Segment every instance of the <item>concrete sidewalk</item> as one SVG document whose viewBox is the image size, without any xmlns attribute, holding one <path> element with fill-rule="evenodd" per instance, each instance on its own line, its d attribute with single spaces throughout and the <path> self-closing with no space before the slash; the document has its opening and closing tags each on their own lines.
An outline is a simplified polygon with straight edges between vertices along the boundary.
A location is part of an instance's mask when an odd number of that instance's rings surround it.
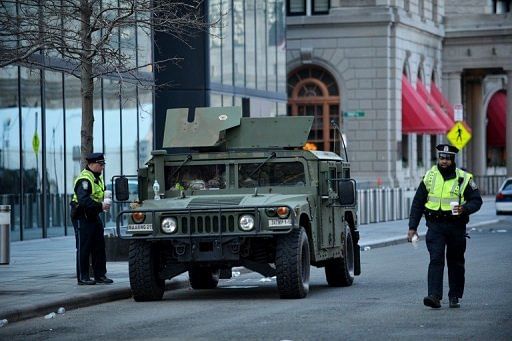
<svg viewBox="0 0 512 341">
<path fill-rule="evenodd" d="M 11 243 L 11 260 L 9 265 L 0 265 L 0 320 L 5 319 L 12 322 L 56 312 L 59 307 L 63 307 L 68 310 L 131 297 L 127 262 L 107 262 L 108 277 L 114 279 L 114 284 L 110 285 L 78 286 L 76 282 L 75 267 L 75 242 L 74 237 L 59 237 L 57 238 L 41 239 Z M 373 248 L 406 242 L 407 220 L 394 221 L 368 224 L 359 226 L 361 250 L 367 251 Z M 494 198 L 484 198 L 484 205 L 480 211 L 471 217 L 469 228 L 498 222 L 494 209 Z M 188 274 L 183 274 L 167 282 L 168 289 L 188 286 Z M 419 230 L 420 237 L 426 233 L 423 218 Z"/>
</svg>

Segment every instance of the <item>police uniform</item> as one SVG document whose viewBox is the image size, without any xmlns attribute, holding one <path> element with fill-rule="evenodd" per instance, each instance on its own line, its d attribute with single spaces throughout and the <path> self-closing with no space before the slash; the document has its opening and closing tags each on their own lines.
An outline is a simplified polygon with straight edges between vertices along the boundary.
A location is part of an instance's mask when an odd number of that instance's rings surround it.
<svg viewBox="0 0 512 341">
<path fill-rule="evenodd" d="M 443 293 L 443 279 L 445 256 L 448 268 L 449 290 L 448 294 L 450 307 L 455 308 L 460 306 L 459 299 L 463 296 L 465 280 L 465 260 L 464 255 L 466 248 L 466 225 L 469 220 L 469 215 L 479 210 L 482 204 L 482 199 L 471 173 L 455 167 L 455 156 L 459 149 L 442 143 L 436 147 L 439 157 L 452 160 L 452 164 L 444 169 L 439 163 L 431 168 L 424 177 L 417 190 L 412 203 L 409 221 L 409 231 L 416 231 L 422 215 L 425 215 L 427 228 L 426 243 L 430 256 L 430 261 L 428 269 L 428 295 L 424 299 L 424 304 L 434 308 L 439 308 Z M 462 206 L 462 213 L 458 215 L 452 215 L 451 202 L 456 202 Z"/>
<path fill-rule="evenodd" d="M 104 229 L 100 214 L 103 210 L 103 202 L 105 187 L 101 172 L 94 172 L 90 167 L 92 163 L 105 164 L 103 153 L 91 153 L 86 158 L 88 165 L 80 174 L 76 179 L 74 185 L 74 193 L 71 205 L 71 217 L 75 231 L 77 255 L 77 280 L 79 285 L 92 285 L 98 283 L 111 284 L 112 280 L 106 277 L 106 257 L 105 252 Z M 92 265 L 95 279 L 93 281 L 89 275 L 89 259 L 90 255 L 92 259 Z"/>
</svg>

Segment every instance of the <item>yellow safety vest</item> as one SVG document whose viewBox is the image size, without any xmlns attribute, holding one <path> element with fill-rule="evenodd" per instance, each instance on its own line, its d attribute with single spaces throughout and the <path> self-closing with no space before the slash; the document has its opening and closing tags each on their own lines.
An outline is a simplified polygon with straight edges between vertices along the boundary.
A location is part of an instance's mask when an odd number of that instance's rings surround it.
<svg viewBox="0 0 512 341">
<path fill-rule="evenodd" d="M 428 199 L 425 205 L 426 208 L 435 211 L 439 210 L 446 211 L 451 211 L 450 202 L 454 201 L 459 202 L 459 196 L 460 198 L 460 203 L 464 204 L 465 202 L 463 194 L 467 186 L 472 178 L 472 174 L 456 168 L 456 177 L 445 181 L 442 175 L 439 171 L 436 164 L 427 172 L 423 179 L 425 185 L 428 192 Z M 463 178 L 462 184 L 459 186 L 459 178 Z"/>
<path fill-rule="evenodd" d="M 87 180 L 91 183 L 92 189 L 91 198 L 95 201 L 100 203 L 103 201 L 105 188 L 103 180 L 100 175 L 98 183 L 96 183 L 96 178 L 92 172 L 85 168 L 81 173 L 75 180 L 74 185 L 74 189 L 79 181 L 83 179 Z M 78 202 L 77 195 L 75 191 L 73 197 L 71 201 Z"/>
</svg>

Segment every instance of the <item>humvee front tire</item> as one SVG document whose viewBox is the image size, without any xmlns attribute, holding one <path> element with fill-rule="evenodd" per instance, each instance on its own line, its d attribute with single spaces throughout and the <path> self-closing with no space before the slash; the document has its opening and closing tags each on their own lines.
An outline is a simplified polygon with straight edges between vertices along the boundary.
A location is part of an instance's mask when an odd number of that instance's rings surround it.
<svg viewBox="0 0 512 341">
<path fill-rule="evenodd" d="M 334 287 L 341 287 L 352 286 L 354 279 L 354 249 L 351 232 L 349 227 L 345 225 L 344 249 L 342 258 L 336 258 L 328 261 L 325 267 L 325 274 L 328 285 Z"/>
<path fill-rule="evenodd" d="M 165 280 L 159 277 L 158 272 L 160 267 L 159 262 L 159 256 L 155 244 L 140 240 L 130 240 L 129 255 L 129 273 L 130 285 L 134 300 L 138 302 L 145 301 L 150 301 L 161 300 L 163 296 L 165 285 Z"/>
<path fill-rule="evenodd" d="M 194 267 L 189 270 L 189 278 L 190 286 L 194 289 L 213 289 L 217 287 L 219 279 L 219 269 L 204 268 L 198 267 Z"/>
<path fill-rule="evenodd" d="M 300 227 L 301 228 L 293 230 L 289 234 L 281 236 L 277 239 L 275 264 L 276 266 L 277 287 L 281 298 L 302 298 L 306 297 L 309 291 L 310 265 L 310 255 L 308 238 L 304 228 Z"/>
</svg>

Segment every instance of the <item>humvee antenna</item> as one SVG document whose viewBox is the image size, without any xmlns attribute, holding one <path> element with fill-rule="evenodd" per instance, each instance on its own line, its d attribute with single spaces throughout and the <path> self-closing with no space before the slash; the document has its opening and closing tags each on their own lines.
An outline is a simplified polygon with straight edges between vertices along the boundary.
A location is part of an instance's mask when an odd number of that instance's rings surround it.
<svg viewBox="0 0 512 341">
<path fill-rule="evenodd" d="M 341 130 L 335 121 L 336 120 L 331 120 L 331 125 L 336 129 L 338 133 L 344 149 L 346 161 L 349 161 L 345 143 L 343 138 L 343 134 L 342 134 Z"/>
</svg>

